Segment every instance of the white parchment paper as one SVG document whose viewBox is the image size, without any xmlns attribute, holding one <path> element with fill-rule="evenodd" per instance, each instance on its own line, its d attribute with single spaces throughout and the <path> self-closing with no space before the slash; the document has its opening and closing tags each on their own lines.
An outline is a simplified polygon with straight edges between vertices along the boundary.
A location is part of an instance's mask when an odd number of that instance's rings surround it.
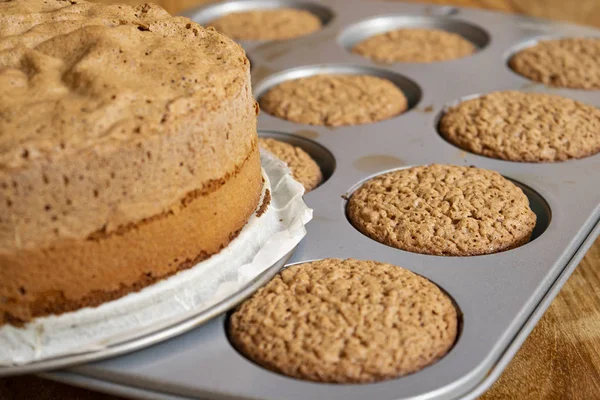
<svg viewBox="0 0 600 400">
<path fill-rule="evenodd" d="M 7 325 L 0 327 L 0 366 L 20 365 L 62 356 L 101 350 L 109 346 L 139 337 L 193 316 L 241 290 L 251 281 L 293 249 L 306 234 L 305 225 L 312 217 L 312 211 L 307 207 L 302 199 L 304 188 L 292 178 L 286 165 L 266 152 L 261 151 L 261 161 L 265 183 L 262 191 L 270 190 L 272 199 L 266 212 L 258 218 L 255 212 L 237 238 L 219 253 L 191 268 L 137 292 L 93 308 L 88 308 L 60 315 L 39 318 L 20 328 Z"/>
</svg>

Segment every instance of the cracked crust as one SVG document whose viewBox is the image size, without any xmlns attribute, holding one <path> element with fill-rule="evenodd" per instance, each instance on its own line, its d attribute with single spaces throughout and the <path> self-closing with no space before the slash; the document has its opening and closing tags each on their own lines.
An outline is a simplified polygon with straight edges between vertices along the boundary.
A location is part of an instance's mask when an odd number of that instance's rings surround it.
<svg viewBox="0 0 600 400">
<path fill-rule="evenodd" d="M 390 379 L 415 372 L 433 363 L 445 355 L 456 341 L 458 320 L 457 312 L 451 300 L 435 284 L 401 267 L 373 261 L 326 259 L 292 266 L 283 271 L 232 314 L 229 325 L 230 338 L 237 349 L 252 360 L 268 369 L 296 378 L 320 382 L 337 383 L 365 383 Z"/>
<path fill-rule="evenodd" d="M 292 8 L 278 8 L 276 9 L 255 10 L 240 12 L 236 12 L 230 13 L 208 23 L 222 33 L 236 40 L 285 40 L 307 35 L 321 29 L 322 23 L 320 19 L 309 11 Z"/>
<path fill-rule="evenodd" d="M 352 48 L 352 52 L 382 63 L 406 62 L 427 63 L 452 60 L 464 57 L 473 54 L 477 48 L 468 40 L 457 34 L 438 29 L 404 28 L 375 35 L 360 42 Z"/>
<path fill-rule="evenodd" d="M 390 246 L 417 253 L 451 256 L 469 256 L 496 253 L 520 246 L 529 241 L 536 222 L 536 216 L 529 207 L 529 202 L 522 190 L 496 172 L 477 168 L 437 164 L 394 171 L 378 176 L 366 182 L 350 198 L 347 209 L 349 219 L 356 228 L 368 237 Z"/>
<path fill-rule="evenodd" d="M 313 125 L 338 126 L 364 124 L 371 123 L 387 119 L 403 113 L 408 107 L 407 99 L 401 90 L 389 80 L 366 75 L 323 74 L 286 81 L 271 89 L 259 99 L 261 109 L 270 114 L 293 122 Z"/>
<path fill-rule="evenodd" d="M 564 38 L 555 40 L 541 41 L 535 45 L 520 51 L 510 59 L 509 64 L 514 71 L 534 81 L 540 82 L 550 86 L 594 90 L 600 89 L 600 38 Z"/>
<path fill-rule="evenodd" d="M 471 100 L 465 101 L 449 109 L 442 118 L 439 125 L 439 130 L 442 136 L 455 145 L 466 150 L 489 157 L 513 161 L 530 162 L 553 162 L 590 156 L 600 151 L 600 110 L 595 107 L 556 95 L 511 91 L 491 93 Z"/>
<path fill-rule="evenodd" d="M 310 155 L 301 148 L 281 141 L 270 138 L 259 138 L 259 146 L 268 151 L 287 164 L 291 171 L 294 178 L 302 184 L 305 189 L 305 194 L 314 189 L 322 182 L 323 176 L 319 165 L 312 159 Z"/>
</svg>

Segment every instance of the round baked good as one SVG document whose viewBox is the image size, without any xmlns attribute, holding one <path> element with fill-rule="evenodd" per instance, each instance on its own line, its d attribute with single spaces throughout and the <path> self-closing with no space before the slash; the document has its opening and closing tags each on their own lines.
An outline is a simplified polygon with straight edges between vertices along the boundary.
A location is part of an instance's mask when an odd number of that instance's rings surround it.
<svg viewBox="0 0 600 400">
<path fill-rule="evenodd" d="M 456 340 L 458 320 L 456 309 L 449 297 L 430 281 L 398 266 L 372 261 L 324 259 L 319 261 L 292 266 L 284 270 L 233 313 L 229 322 L 229 333 L 231 341 L 240 352 L 263 367 L 295 378 L 328 383 L 366 383 L 394 378 L 415 372 L 435 362 L 447 353 Z"/>
<path fill-rule="evenodd" d="M 294 122 L 304 124 L 331 126 L 331 127 L 372 123 L 396 116 L 404 112 L 409 105 L 404 94 L 395 84 L 388 80 L 374 76 L 364 75 L 322 74 L 286 81 L 272 88 L 259 99 L 261 109 L 270 114 Z"/>
<path fill-rule="evenodd" d="M 466 101 L 448 109 L 439 122 L 439 132 L 448 141 L 465 150 L 489 157 L 513 161 L 530 162 L 554 162 L 593 155 L 600 151 L 600 109 L 560 96 L 547 94 L 512 91 L 492 93 Z"/>
<path fill-rule="evenodd" d="M 212 21 L 208 24 L 231 38 L 238 40 L 284 40 L 304 36 L 322 29 L 322 21 L 316 16 L 310 12 L 305 10 L 293 8 L 277 8 L 275 9 L 262 9 L 229 13 Z"/>
<path fill-rule="evenodd" d="M 366 182 L 353 194 L 348 203 L 347 210 L 349 220 L 360 232 L 377 241 L 396 248 L 417 253 L 450 256 L 470 256 L 500 252 L 520 246 L 528 242 L 536 224 L 536 216 L 530 208 L 528 199 L 521 189 L 496 172 L 472 167 L 435 164 L 398 170 L 380 175 Z"/>
<path fill-rule="evenodd" d="M 580 89 L 600 90 L 600 38 L 564 38 L 560 39 L 541 41 L 533 46 L 523 49 L 510 58 L 509 65 L 514 71 L 527 78 L 550 86 Z"/>
<path fill-rule="evenodd" d="M 475 45 L 458 34 L 438 29 L 408 28 L 403 28 L 374 35 L 356 44 L 351 51 L 378 62 L 387 63 L 401 62 L 426 63 L 445 61 L 461 58 L 473 54 L 476 50 Z"/>
<path fill-rule="evenodd" d="M 256 130 L 256 106 L 251 93 L 249 64 L 242 48 L 215 30 L 205 29 L 186 18 L 173 17 L 157 6 L 102 5 L 83 1 L 43 0 L 16 0 L 0 3 L 0 220 L 0 323 L 20 324 L 38 316 L 69 311 L 115 299 L 189 267 L 219 251 L 233 239 L 256 208 L 263 187 Z"/>
<path fill-rule="evenodd" d="M 316 188 L 323 181 L 323 176 L 319 166 L 312 157 L 301 148 L 275 139 L 259 137 L 259 146 L 268 151 L 287 164 L 291 171 L 294 178 L 302 184 L 305 189 L 305 194 Z"/>
</svg>

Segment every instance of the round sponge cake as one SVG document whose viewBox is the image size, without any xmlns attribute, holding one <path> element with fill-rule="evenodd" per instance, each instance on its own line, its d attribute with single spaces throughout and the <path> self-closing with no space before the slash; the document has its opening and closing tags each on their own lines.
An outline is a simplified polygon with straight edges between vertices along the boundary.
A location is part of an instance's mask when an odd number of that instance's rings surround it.
<svg viewBox="0 0 600 400">
<path fill-rule="evenodd" d="M 328 383 L 366 383 L 389 379 L 415 372 L 438 360 L 448 352 L 456 340 L 458 328 L 458 314 L 450 298 L 432 282 L 401 267 L 379 262 L 350 259 L 324 259 L 318 261 L 291 266 L 283 271 L 232 314 L 229 327 L 230 339 L 239 351 L 262 366 L 295 378 Z"/>
<path fill-rule="evenodd" d="M 217 252 L 231 241 L 257 206 L 262 184 L 256 129 L 257 108 L 251 94 L 249 63 L 242 48 L 221 34 L 202 27 L 185 18 L 173 17 L 157 6 L 100 5 L 77 0 L 17 0 L 0 3 L 0 211 L 0 323 L 23 323 L 37 316 L 68 311 L 114 299 L 191 266 Z"/>
</svg>

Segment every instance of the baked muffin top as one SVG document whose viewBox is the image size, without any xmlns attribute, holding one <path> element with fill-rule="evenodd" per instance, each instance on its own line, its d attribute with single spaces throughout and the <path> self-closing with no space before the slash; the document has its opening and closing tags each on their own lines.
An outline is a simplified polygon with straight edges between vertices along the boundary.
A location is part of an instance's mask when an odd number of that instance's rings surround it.
<svg viewBox="0 0 600 400">
<path fill-rule="evenodd" d="M 211 29 L 206 29 L 186 18 L 170 16 L 166 11 L 156 5 L 105 5 L 76 0 L 0 0 L 0 134 L 0 170 L 18 168 L 37 158 L 49 159 L 90 149 L 102 142 L 104 148 L 119 146 L 122 142 L 162 132 L 162 125 L 176 123 L 179 117 L 200 110 L 207 113 L 216 110 L 223 101 L 239 93 L 245 83 L 249 68 L 243 49 L 223 35 Z"/>
<path fill-rule="evenodd" d="M 382 63 L 409 62 L 416 63 L 428 63 L 453 60 L 473 54 L 476 50 L 475 45 L 458 34 L 438 29 L 408 28 L 401 28 L 372 36 L 360 42 L 353 47 L 352 52 Z"/>
<path fill-rule="evenodd" d="M 447 353 L 454 343 L 458 332 L 458 313 L 450 298 L 432 282 L 402 267 L 370 260 L 343 259 L 324 259 L 291 266 L 281 272 L 235 311 L 230 318 L 229 336 L 236 348 L 247 357 L 268 369 L 299 379 L 330 383 L 370 383 L 394 378 L 415 372 L 437 361 Z"/>
<path fill-rule="evenodd" d="M 322 28 L 322 23 L 319 18 L 310 12 L 305 10 L 292 8 L 278 8 L 274 9 L 261 9 L 229 13 L 208 23 L 209 26 L 212 26 L 219 31 L 236 40 L 282 40 L 291 39 L 307 35 L 317 31 Z"/>
<path fill-rule="evenodd" d="M 600 90 L 600 69 L 598 61 L 600 57 L 600 38 L 564 38 L 541 41 L 535 45 L 521 50 L 510 59 L 509 64 L 514 71 L 527 78 L 550 86 L 568 88 L 594 90 Z"/>
<path fill-rule="evenodd" d="M 360 232 L 381 243 L 403 250 L 417 253 L 444 256 L 470 256 L 495 253 L 515 248 L 528 242 L 536 225 L 536 215 L 530 208 L 528 198 L 520 188 L 497 172 L 473 167 L 434 164 L 392 171 L 375 177 L 367 181 L 353 194 L 348 203 L 348 218 Z"/>
<path fill-rule="evenodd" d="M 524 162 L 555 162 L 584 157 L 600 152 L 600 110 L 596 107 L 561 96 L 542 93 L 531 93 L 515 91 L 502 91 L 490 93 L 464 102 L 449 108 L 440 121 L 439 128 L 440 134 L 449 141 L 463 149 L 489 157 L 506 160 Z"/>
<path fill-rule="evenodd" d="M 305 189 L 305 194 L 316 188 L 323 180 L 323 174 L 317 162 L 307 153 L 301 148 L 285 142 L 271 138 L 260 137 L 258 141 L 261 148 L 265 149 L 271 153 L 276 157 L 287 164 L 295 180 L 301 183 Z"/>
</svg>

